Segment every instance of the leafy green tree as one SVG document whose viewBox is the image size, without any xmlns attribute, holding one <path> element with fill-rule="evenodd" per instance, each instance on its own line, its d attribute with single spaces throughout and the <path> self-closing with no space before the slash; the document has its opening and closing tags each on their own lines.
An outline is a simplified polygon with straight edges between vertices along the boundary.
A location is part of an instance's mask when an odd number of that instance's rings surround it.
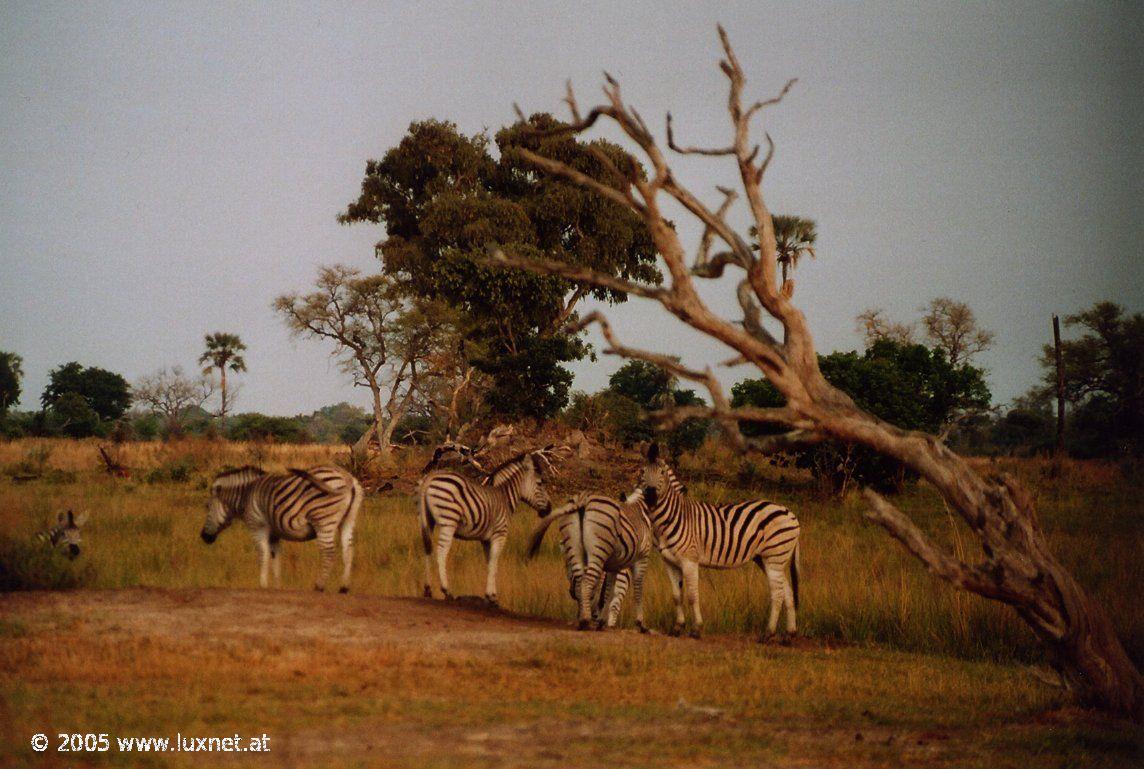
<svg viewBox="0 0 1144 769">
<path fill-rule="evenodd" d="M 848 394 L 861 408 L 901 428 L 937 433 L 960 412 L 979 410 L 988 406 L 991 397 L 982 371 L 967 364 L 952 367 L 942 350 L 883 339 L 875 341 L 865 352 L 838 352 L 819 357 L 819 366 L 827 381 Z M 888 490 L 899 490 L 906 478 L 901 465 L 866 448 L 822 444 L 796 453 L 796 465 L 810 469 L 836 492 L 842 491 L 852 481 Z M 732 406 L 776 407 L 785 403 L 775 388 L 765 379 L 743 381 L 732 387 Z M 742 425 L 743 432 L 757 435 L 766 433 L 768 428 L 758 425 Z"/>
<path fill-rule="evenodd" d="M 123 415 L 131 404 L 132 399 L 130 387 L 121 375 L 96 367 L 85 367 L 77 362 L 69 362 L 49 372 L 49 382 L 41 397 L 41 405 L 46 410 L 51 409 L 62 396 L 68 393 L 75 393 L 81 396 L 102 421 L 108 422 L 116 420 Z"/>
<path fill-rule="evenodd" d="M 233 417 L 228 426 L 227 438 L 237 441 L 272 440 L 288 443 L 311 443 L 314 439 L 306 429 L 302 419 L 294 417 L 271 416 L 258 413 L 243 413 Z"/>
<path fill-rule="evenodd" d="M 6 416 L 9 408 L 20 400 L 21 389 L 21 380 L 23 375 L 22 366 L 22 358 L 14 353 L 0 351 L 0 420 Z"/>
<path fill-rule="evenodd" d="M 1144 313 L 1128 315 L 1122 307 L 1110 302 L 1099 302 L 1088 310 L 1065 318 L 1065 326 L 1084 329 L 1080 339 L 1064 340 L 1062 344 L 1066 400 L 1072 407 L 1071 419 L 1066 420 L 1066 438 L 1071 452 L 1080 456 L 1098 456 L 1125 453 L 1139 454 L 1144 452 Z M 1047 400 L 1055 394 L 1056 384 L 1054 348 L 1046 344 L 1040 360 L 1044 370 L 1044 385 L 1035 395 Z"/>
<path fill-rule="evenodd" d="M 677 406 L 695 406 L 704 404 L 692 389 L 679 389 L 675 377 L 653 364 L 642 360 L 630 360 L 610 377 L 606 392 L 613 396 L 609 404 L 614 413 L 612 429 L 617 438 L 626 444 L 652 439 L 656 433 L 646 412 Z M 710 421 L 702 419 L 689 419 L 668 431 L 665 440 L 674 457 L 683 451 L 697 448 L 709 432 Z M 634 410 L 626 407 L 619 399 L 624 399 L 634 405 Z"/>
<path fill-rule="evenodd" d="M 102 423 L 99 415 L 80 393 L 71 391 L 63 393 L 53 401 L 48 412 L 46 432 L 50 434 L 62 434 L 76 438 L 88 437 L 101 434 Z"/>
<path fill-rule="evenodd" d="M 561 125 L 549 115 L 537 114 L 524 123 L 502 129 L 495 135 L 496 158 L 487 135 L 464 136 L 452 123 L 434 120 L 413 123 L 403 140 L 379 161 L 368 161 L 360 195 L 341 216 L 340 221 L 383 223 L 386 237 L 376 247 L 384 270 L 422 297 L 443 300 L 461 312 L 464 336 L 483 345 L 484 356 L 473 358 L 473 366 L 491 375 L 491 392 L 486 402 L 504 416 L 551 416 L 566 403 L 571 377 L 561 364 L 584 357 L 589 348 L 579 339 L 565 336 L 560 329 L 585 296 L 616 303 L 627 298 L 622 293 L 550 277 L 479 265 L 472 259 L 496 245 L 511 255 L 549 258 L 647 282 L 658 282 L 654 248 L 644 225 L 632 211 L 574 185 L 538 172 L 518 154 L 523 147 L 572 164 L 584 174 L 603 180 L 611 179 L 609 164 L 634 173 L 620 148 L 603 140 L 584 142 L 565 134 L 543 134 Z"/>
<path fill-rule="evenodd" d="M 815 245 L 817 240 L 816 223 L 810 219 L 792 215 L 774 215 L 772 219 L 776 241 L 777 260 L 781 268 L 781 279 L 784 286 L 788 283 L 790 272 L 796 269 L 803 256 L 816 257 Z M 749 230 L 752 238 L 758 238 L 758 229 L 753 225 Z"/>
<path fill-rule="evenodd" d="M 246 371 L 246 365 L 241 353 L 246 350 L 246 346 L 236 334 L 217 332 L 204 336 L 205 349 L 199 359 L 199 363 L 205 366 L 203 373 L 208 374 L 213 370 L 218 370 L 220 378 L 220 403 L 219 420 L 225 424 L 229 406 L 227 376 L 227 371 L 238 373 Z"/>
</svg>

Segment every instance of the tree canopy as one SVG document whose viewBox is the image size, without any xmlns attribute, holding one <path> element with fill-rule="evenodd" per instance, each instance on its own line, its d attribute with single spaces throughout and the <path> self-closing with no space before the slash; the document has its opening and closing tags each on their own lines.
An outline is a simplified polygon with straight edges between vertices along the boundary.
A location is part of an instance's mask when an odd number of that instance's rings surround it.
<svg viewBox="0 0 1144 769">
<path fill-rule="evenodd" d="M 1072 419 L 1066 421 L 1070 451 L 1081 456 L 1096 456 L 1127 452 L 1138 454 L 1144 452 L 1144 313 L 1129 314 L 1121 307 L 1111 302 L 1099 302 L 1089 309 L 1065 318 L 1065 326 L 1084 330 L 1081 338 L 1062 341 L 1065 388 L 1065 397 L 1072 408 Z M 1055 359 L 1053 345 L 1045 345 L 1040 359 L 1044 370 L 1044 385 L 1033 393 L 1042 402 L 1049 400 L 1056 391 Z"/>
<path fill-rule="evenodd" d="M 991 397 L 982 371 L 967 364 L 952 366 L 942 349 L 879 338 L 864 352 L 838 352 L 819 356 L 819 366 L 826 380 L 846 393 L 862 408 L 894 425 L 907 429 L 937 433 L 958 414 L 988 407 Z M 836 489 L 852 480 L 884 488 L 897 488 L 904 479 L 898 464 L 867 449 L 856 450 L 824 443 L 796 453 L 796 463 L 813 471 L 831 482 Z M 738 382 L 731 390 L 733 406 L 776 407 L 784 405 L 785 401 L 774 386 L 764 378 Z M 766 434 L 768 428 L 757 425 L 742 425 L 745 434 Z"/>
<path fill-rule="evenodd" d="M 4 417 L 11 406 L 20 400 L 21 389 L 21 381 L 23 374 L 21 357 L 14 353 L 0 351 L 0 418 Z"/>
<path fill-rule="evenodd" d="M 545 133 L 561 125 L 546 113 L 496 132 L 495 149 L 485 133 L 465 137 L 451 122 L 432 120 L 412 123 L 406 136 L 380 160 L 368 161 L 359 197 L 340 216 L 342 223 L 369 222 L 385 225 L 385 237 L 376 248 L 384 270 L 422 297 L 444 300 L 462 313 L 466 337 L 486 342 L 483 355 L 473 358 L 474 365 L 492 375 L 489 405 L 506 416 L 550 416 L 565 404 L 571 377 L 560 364 L 583 357 L 589 349 L 578 339 L 562 334 L 561 327 L 585 296 L 611 302 L 623 301 L 626 296 L 613 290 L 476 263 L 492 245 L 514 255 L 545 258 L 580 265 L 646 283 L 659 282 L 654 247 L 642 222 L 629 210 L 573 184 L 539 173 L 518 154 L 522 147 L 571 164 L 584 173 L 600 180 L 610 180 L 609 163 L 624 168 L 630 161 L 620 148 L 604 140 L 581 141 L 567 134 Z"/>
<path fill-rule="evenodd" d="M 81 396 L 101 421 L 114 421 L 123 415 L 130 406 L 132 398 L 129 385 L 121 375 L 96 367 L 85 367 L 74 361 L 60 366 L 50 372 L 49 382 L 41 396 L 41 405 L 46 410 L 51 409 L 66 393 L 75 393 Z"/>
</svg>

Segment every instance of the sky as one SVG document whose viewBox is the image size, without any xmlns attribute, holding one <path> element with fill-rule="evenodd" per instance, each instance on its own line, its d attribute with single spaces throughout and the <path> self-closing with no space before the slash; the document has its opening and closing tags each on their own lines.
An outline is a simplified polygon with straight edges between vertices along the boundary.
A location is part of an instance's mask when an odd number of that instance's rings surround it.
<svg viewBox="0 0 1144 769">
<path fill-rule="evenodd" d="M 1037 382 L 1039 347 L 1051 338 L 1051 314 L 1071 314 L 1105 298 L 1144 311 L 1144 7 L 1137 3 L 777 3 L 754 0 L 740 3 L 129 3 L 2 3 L 0 17 L 0 349 L 23 356 L 25 408 L 36 408 L 50 369 L 71 360 L 120 372 L 130 381 L 168 365 L 195 371 L 206 332 L 238 332 L 249 347 L 237 408 L 291 416 L 344 400 L 367 406 L 321 342 L 293 338 L 269 305 L 278 294 L 306 289 L 321 264 L 345 263 L 372 272 L 380 226 L 337 224 L 336 215 L 357 195 L 366 163 L 397 144 L 412 121 L 433 117 L 452 120 L 465 132 L 493 131 L 513 120 L 513 106 L 563 115 L 564 82 L 571 77 L 584 107 L 598 99 L 604 69 L 621 81 L 626 99 L 655 127 L 672 110 L 680 143 L 725 145 L 729 129 L 715 24 L 727 27 L 747 75 L 748 99 L 771 97 L 792 76 L 800 80 L 786 99 L 762 117 L 778 148 L 763 188 L 773 211 L 812 217 L 819 225 L 818 258 L 798 266 L 795 299 L 808 315 L 820 352 L 860 348 L 854 317 L 868 307 L 884 307 L 895 320 L 912 321 L 931 298 L 945 295 L 968 303 L 998 341 L 982 358 L 997 402 L 1007 402 Z M 697 367 L 726 360 L 729 352 L 687 330 L 655 304 L 636 300 L 606 310 L 623 342 L 676 354 Z M 715 204 L 715 186 L 735 181 L 727 159 L 682 158 L 672 163 L 685 185 Z M 622 361 L 607 356 L 573 365 L 578 390 L 597 391 Z M 729 283 L 703 289 L 712 306 L 735 318 Z M 740 368 L 718 370 L 727 385 L 752 373 Z M 683 241 L 697 244 L 699 231 L 679 218 Z"/>
</svg>

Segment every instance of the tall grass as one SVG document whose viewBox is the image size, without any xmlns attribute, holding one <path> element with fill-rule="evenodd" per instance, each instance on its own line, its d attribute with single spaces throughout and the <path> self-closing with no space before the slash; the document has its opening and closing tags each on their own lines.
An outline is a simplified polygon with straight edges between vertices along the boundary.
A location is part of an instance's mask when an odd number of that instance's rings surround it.
<svg viewBox="0 0 1144 769">
<path fill-rule="evenodd" d="M 705 478 L 690 485 L 696 498 L 723 501 L 761 495 L 789 504 L 803 523 L 800 629 L 812 636 L 977 659 L 1034 661 L 1039 653 L 1035 640 L 1009 608 L 952 589 L 935 579 L 878 528 L 863 522 L 861 501 L 855 495 L 840 501 L 819 496 L 796 475 L 736 473 L 737 460 L 714 453 L 683 462 L 682 476 Z M 197 538 L 205 516 L 207 480 L 216 468 L 243 463 L 249 445 L 212 442 L 131 445 L 125 452 L 125 464 L 145 472 L 125 481 L 101 474 L 93 445 L 73 440 L 52 442 L 51 465 L 74 473 L 75 481 L 41 480 L 18 484 L 0 479 L 0 526 L 13 537 L 29 536 L 65 508 L 90 511 L 83 552 L 96 587 L 256 587 L 258 565 L 249 537 L 239 522 L 208 547 Z M 1001 467 L 1019 475 L 1035 490 L 1042 523 L 1058 556 L 1106 607 L 1132 658 L 1144 663 L 1144 523 L 1139 504 L 1140 485 L 1123 480 L 1115 466 L 1076 462 L 1057 475 L 1036 461 L 1021 461 Z M 392 493 L 368 498 L 359 519 L 353 588 L 356 592 L 419 596 L 424 568 L 412 497 Z M 536 514 L 523 506 L 514 518 L 500 573 L 499 592 L 504 607 L 520 613 L 572 620 L 575 615 L 554 536 L 534 561 L 526 561 L 523 549 Z M 701 576 L 701 601 L 709 633 L 758 633 L 765 625 L 769 597 L 764 574 L 752 566 L 732 571 L 705 570 Z M 979 557 L 972 540 L 928 486 L 918 484 L 896 501 L 926 529 L 966 559 Z M 455 593 L 483 594 L 485 567 L 480 547 L 458 541 L 449 565 Z M 317 570 L 317 553 L 313 543 L 287 544 L 283 547 L 285 587 L 308 590 Z M 672 614 L 669 586 L 658 562 L 648 577 L 646 602 L 651 626 L 669 628 Z M 322 446 L 278 446 L 262 459 L 269 466 L 305 465 L 330 460 L 333 448 Z M 148 482 L 146 474 L 175 462 L 189 463 L 194 469 L 176 481 Z M 21 460 L 25 446 L 0 444 L 0 462 Z M 734 485 L 746 477 L 755 486 L 747 490 Z M 711 467 L 730 468 L 723 479 Z"/>
</svg>

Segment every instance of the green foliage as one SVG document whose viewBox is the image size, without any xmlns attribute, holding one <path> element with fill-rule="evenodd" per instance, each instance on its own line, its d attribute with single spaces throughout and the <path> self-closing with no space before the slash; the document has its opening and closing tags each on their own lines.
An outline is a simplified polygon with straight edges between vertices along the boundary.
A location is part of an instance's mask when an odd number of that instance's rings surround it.
<svg viewBox="0 0 1144 769">
<path fill-rule="evenodd" d="M 959 413 L 986 408 L 991 400 L 982 370 L 966 365 L 952 367 L 941 350 L 883 339 L 873 342 L 865 352 L 836 352 L 819 358 L 820 369 L 827 381 L 850 395 L 858 406 L 878 417 L 905 429 L 936 433 Z M 899 491 L 906 478 L 905 470 L 895 461 L 881 456 L 867 448 L 828 443 L 797 452 L 795 461 L 798 466 L 810 469 L 837 492 L 852 480 L 886 490 Z M 786 402 L 767 380 L 747 380 L 732 387 L 732 406 L 776 407 Z M 748 435 L 761 435 L 781 429 L 745 423 L 742 430 Z"/>
<path fill-rule="evenodd" d="M 90 406 L 88 401 L 78 392 L 64 392 L 54 400 L 48 412 L 47 434 L 61 434 L 77 438 L 103 434 L 103 425 L 97 412 Z"/>
<path fill-rule="evenodd" d="M 224 332 L 217 332 L 204 336 L 205 350 L 199 359 L 199 363 L 208 367 L 207 370 L 214 369 L 222 370 L 227 369 L 234 372 L 241 372 L 246 370 L 245 362 L 241 354 L 247 348 L 238 335 Z"/>
<path fill-rule="evenodd" d="M 59 400 L 68 393 L 75 393 L 82 397 L 100 421 L 114 421 L 123 415 L 131 404 L 131 394 L 129 385 L 121 375 L 96 367 L 85 367 L 73 361 L 52 370 L 49 375 L 49 382 L 41 397 L 41 405 L 45 410 L 52 409 Z"/>
<path fill-rule="evenodd" d="M 1066 400 L 1072 405 L 1072 413 L 1066 420 L 1066 440 L 1071 454 L 1083 457 L 1144 453 L 1144 314 L 1127 315 L 1124 308 L 1110 302 L 1099 302 L 1089 309 L 1065 319 L 1066 326 L 1083 328 L 1085 332 L 1080 339 L 1062 341 Z M 1045 370 L 1043 387 L 1033 395 L 1046 402 L 1055 396 L 1056 381 L 1054 348 L 1046 344 L 1040 360 Z"/>
<path fill-rule="evenodd" d="M 498 156 L 493 158 L 488 135 L 463 136 L 452 123 L 434 120 L 413 123 L 404 139 L 379 161 L 368 161 L 360 195 L 341 216 L 340 221 L 384 223 L 386 238 L 377 246 L 384 270 L 422 297 L 445 301 L 461 313 L 466 338 L 483 346 L 485 354 L 474 357 L 474 366 L 492 376 L 492 392 L 486 402 L 495 411 L 507 417 L 550 416 L 566 404 L 571 377 L 561 364 L 585 356 L 588 346 L 559 332 L 569 293 L 615 302 L 626 298 L 616 292 L 522 271 L 487 267 L 473 261 L 494 245 L 515 256 L 555 259 L 646 282 L 658 282 L 654 248 L 645 227 L 633 212 L 578 186 L 538 172 L 521 154 L 522 148 L 566 162 L 596 179 L 610 178 L 596 151 L 622 167 L 628 160 L 620 148 L 600 139 L 587 144 L 568 134 L 537 135 L 561 125 L 549 115 L 534 115 L 527 123 L 503 128 L 495 137 Z"/>
<path fill-rule="evenodd" d="M 62 590 L 78 588 L 90 583 L 93 577 L 93 570 L 87 561 L 70 561 L 56 548 L 45 542 L 12 538 L 5 535 L 0 541 L 0 591 L 45 590 Z"/>
<path fill-rule="evenodd" d="M 22 358 L 14 353 L 0 351 L 0 421 L 5 418 L 9 408 L 19 400 L 21 392 L 21 380 L 23 375 L 22 366 Z"/>
<path fill-rule="evenodd" d="M 312 443 L 313 438 L 306 429 L 302 419 L 295 417 L 270 416 L 258 413 L 244 413 L 236 415 L 229 420 L 227 436 L 230 440 L 243 441 L 274 440 L 289 443 Z"/>
<path fill-rule="evenodd" d="M 702 401 L 693 391 L 677 389 L 674 377 L 653 364 L 637 360 L 628 362 L 610 377 L 608 388 L 591 396 L 582 392 L 574 393 L 571 404 L 563 414 L 564 421 L 582 430 L 601 430 L 615 440 L 626 446 L 652 439 L 657 434 L 648 415 L 649 411 L 673 405 L 683 406 L 702 405 Z M 692 451 L 702 444 L 710 428 L 710 420 L 690 419 L 661 436 L 675 457 L 683 451 Z"/>
</svg>

